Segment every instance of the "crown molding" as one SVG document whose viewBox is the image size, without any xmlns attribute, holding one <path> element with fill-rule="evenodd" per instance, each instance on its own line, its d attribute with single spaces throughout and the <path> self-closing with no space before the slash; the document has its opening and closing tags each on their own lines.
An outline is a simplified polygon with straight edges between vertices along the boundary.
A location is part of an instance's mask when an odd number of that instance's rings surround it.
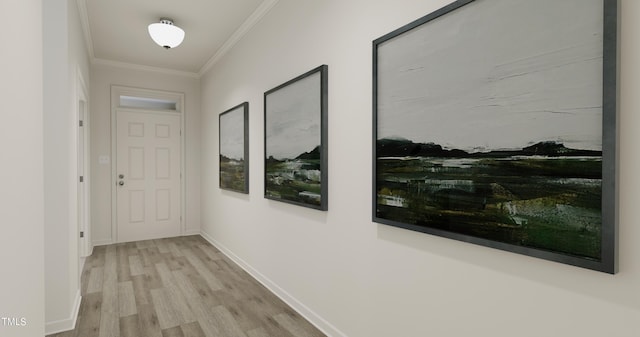
<svg viewBox="0 0 640 337">
<path fill-rule="evenodd" d="M 234 47 L 236 43 L 240 41 L 273 7 L 277 4 L 279 0 L 264 0 L 260 5 L 226 41 L 200 70 L 198 73 L 199 77 L 203 76 L 215 64 Z"/>
<path fill-rule="evenodd" d="M 193 72 L 183 71 L 165 68 L 142 65 L 109 60 L 96 58 L 92 58 L 92 65 L 101 65 L 134 70 L 167 74 L 187 77 L 199 79 L 200 78 L 200 74 Z"/>
<path fill-rule="evenodd" d="M 76 3 L 78 10 L 84 38 L 87 51 L 91 60 L 95 59 L 94 58 L 94 52 L 93 43 L 91 35 L 89 22 L 87 8 L 86 4 L 86 0 L 77 0 Z"/>
<path fill-rule="evenodd" d="M 197 78 L 202 76 L 237 44 L 266 14 L 277 4 L 279 0 L 264 0 L 258 7 L 214 54 L 197 73 L 177 70 L 122 62 L 97 58 L 95 57 L 94 46 L 90 29 L 86 0 L 76 0 L 78 9 L 86 47 L 91 63 L 95 65 L 102 65 L 135 70 L 155 72 Z"/>
</svg>

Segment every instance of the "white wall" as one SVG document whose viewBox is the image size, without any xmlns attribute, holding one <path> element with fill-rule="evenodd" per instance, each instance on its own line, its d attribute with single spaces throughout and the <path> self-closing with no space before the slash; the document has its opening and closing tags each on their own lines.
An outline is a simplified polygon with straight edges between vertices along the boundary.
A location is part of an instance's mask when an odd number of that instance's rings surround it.
<svg viewBox="0 0 640 337">
<path fill-rule="evenodd" d="M 45 308 L 46 332 L 50 333 L 73 328 L 80 300 L 77 205 L 77 127 L 77 78 L 79 71 L 85 80 L 89 78 L 88 57 L 81 33 L 79 16 L 75 0 L 70 0 L 43 1 L 44 49 L 44 178 L 45 226 L 45 289 L 46 299 Z"/>
<path fill-rule="evenodd" d="M 0 31 L 0 45 L 4 46 L 0 55 L 0 73 L 3 79 L 0 83 L 0 99 L 3 103 L 0 127 L 0 152 L 2 156 L 0 174 L 4 179 L 0 194 L 0 254 L 2 258 L 0 284 L 0 317 L 25 319 L 25 325 L 11 327 L 0 321 L 0 337 L 21 337 L 44 336 L 44 248 L 43 153 L 43 111 L 42 88 L 43 84 L 42 25 L 42 0 L 13 0 L 0 2 L 0 13 L 11 13 L 3 16 L 3 23 L 12 29 Z"/>
<path fill-rule="evenodd" d="M 200 81 L 195 77 L 137 69 L 125 68 L 110 65 L 92 64 L 90 105 L 91 115 L 91 193 L 91 226 L 93 243 L 99 245 L 113 243 L 116 239 L 112 232 L 111 177 L 111 164 L 99 164 L 99 156 L 111 156 L 111 85 L 117 85 L 138 88 L 178 92 L 185 93 L 185 125 L 184 130 L 186 138 L 186 171 L 184 175 L 186 184 L 186 234 L 198 234 L 200 229 Z"/>
<path fill-rule="evenodd" d="M 640 330 L 640 247 L 637 243 L 640 233 L 634 210 L 640 198 L 640 157 L 636 154 L 640 141 L 640 134 L 635 130 L 640 124 L 640 81 L 640 44 L 636 32 L 640 31 L 640 1 L 621 0 L 622 13 L 620 148 L 620 272 L 614 276 L 557 263 L 373 223 L 371 219 L 371 135 L 372 40 L 381 36 L 446 4 L 448 0 L 351 0 L 301 1 L 281 0 L 262 21 L 202 78 L 202 232 L 214 241 L 331 335 L 371 336 L 635 336 Z M 263 92 L 321 64 L 329 64 L 329 212 L 321 212 L 263 199 Z M 250 102 L 250 196 L 218 189 L 218 114 L 246 100 Z"/>
</svg>

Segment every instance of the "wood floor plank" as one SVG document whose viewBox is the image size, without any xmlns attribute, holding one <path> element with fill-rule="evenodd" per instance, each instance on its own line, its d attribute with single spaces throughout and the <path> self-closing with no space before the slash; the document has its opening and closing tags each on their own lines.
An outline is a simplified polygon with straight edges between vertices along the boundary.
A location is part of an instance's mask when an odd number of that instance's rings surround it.
<svg viewBox="0 0 640 337">
<path fill-rule="evenodd" d="M 274 319 L 271 317 L 267 317 L 263 322 L 263 327 L 266 332 L 268 336 L 289 337 L 299 337 L 294 335 L 293 335 L 282 326 Z"/>
<path fill-rule="evenodd" d="M 166 262 L 170 270 L 174 271 L 175 270 L 181 270 L 187 268 L 193 268 L 189 263 L 187 259 L 183 256 L 176 257 L 171 253 L 165 253 L 164 255 L 163 253 L 165 264 Z"/>
<path fill-rule="evenodd" d="M 207 244 L 200 244 L 196 246 L 196 247 L 205 253 L 210 259 L 215 261 L 217 260 L 221 260 L 222 258 L 221 253 L 216 249 L 212 246 Z"/>
<path fill-rule="evenodd" d="M 146 284 L 146 275 L 138 275 L 132 277 L 132 283 L 134 291 L 134 295 L 136 304 L 136 306 L 152 304 L 151 299 L 150 290 Z"/>
<path fill-rule="evenodd" d="M 105 270 L 110 270 L 114 272 L 114 277 L 115 275 L 116 268 L 117 254 L 117 249 L 116 245 L 110 245 L 106 247 L 105 255 L 104 260 L 105 258 L 104 267 L 105 265 Z"/>
<path fill-rule="evenodd" d="M 115 312 L 102 311 L 100 320 L 100 324 L 99 337 L 120 337 L 120 318 L 117 311 Z"/>
<path fill-rule="evenodd" d="M 169 249 L 171 253 L 175 256 L 183 256 L 182 250 L 179 247 L 176 243 L 177 242 L 173 241 L 168 243 Z"/>
<path fill-rule="evenodd" d="M 219 331 L 213 318 L 208 309 L 202 302 L 198 301 L 194 301 L 191 306 L 193 312 L 203 332 L 206 337 L 213 337 L 222 336 Z"/>
<path fill-rule="evenodd" d="M 209 286 L 206 281 L 201 275 L 197 274 L 192 274 L 183 270 L 179 274 L 181 275 L 173 274 L 180 278 L 182 282 L 188 284 L 189 286 L 188 290 L 191 291 L 192 288 L 195 292 L 197 297 L 195 297 L 191 294 L 187 295 L 191 299 L 197 299 L 202 302 L 208 307 L 216 306 L 222 304 L 218 297 L 214 295 L 215 293 Z M 184 286 L 182 289 L 184 290 Z"/>
<path fill-rule="evenodd" d="M 173 307 L 170 299 L 167 292 L 164 288 L 157 289 L 151 289 L 151 295 L 154 309 L 155 309 L 160 327 L 162 330 L 179 326 L 181 322 Z"/>
<path fill-rule="evenodd" d="M 104 283 L 102 295 L 103 295 L 103 299 L 101 309 L 103 313 L 107 312 L 108 313 L 118 313 L 119 309 L 119 299 L 118 288 L 117 284 L 114 279 L 113 283 L 110 281 Z"/>
<path fill-rule="evenodd" d="M 106 250 L 106 246 L 96 246 L 98 247 L 94 247 L 92 254 L 88 259 L 86 265 L 86 267 L 90 269 L 93 268 L 98 267 L 102 267 L 104 264 L 104 255 Z"/>
<path fill-rule="evenodd" d="M 247 337 L 240 327 L 235 319 L 234 319 L 232 314 L 228 311 L 226 307 L 222 306 L 218 306 L 210 309 L 212 316 L 215 321 L 216 326 L 222 335 L 226 337 Z"/>
<path fill-rule="evenodd" d="M 245 305 L 246 310 L 249 310 L 256 313 L 261 317 L 271 317 L 284 312 L 289 309 L 288 305 L 276 296 L 265 289 L 265 292 L 261 294 L 256 293 L 249 298 L 242 301 Z"/>
<path fill-rule="evenodd" d="M 125 244 L 128 256 L 137 255 L 139 255 L 139 252 L 137 247 L 136 242 L 129 242 Z"/>
<path fill-rule="evenodd" d="M 154 265 L 155 263 L 151 257 L 148 248 L 138 248 L 143 267 L 149 267 Z"/>
<path fill-rule="evenodd" d="M 199 260 L 203 262 L 203 263 L 211 272 L 215 273 L 218 269 L 218 265 L 214 263 L 214 259 L 213 259 L 201 249 L 200 249 L 198 245 L 193 245 L 195 246 L 191 246 L 190 252 L 192 252 Z"/>
<path fill-rule="evenodd" d="M 201 301 L 204 297 L 209 296 L 205 293 L 199 293 L 197 289 L 193 285 L 190 279 L 184 272 L 180 270 L 175 270 L 177 271 L 172 271 L 172 275 L 173 275 L 176 282 L 176 285 L 188 302 L 197 301 Z"/>
<path fill-rule="evenodd" d="M 134 288 L 132 281 L 118 283 L 118 300 L 119 316 L 124 317 L 133 315 L 137 314 L 136 302 Z"/>
<path fill-rule="evenodd" d="M 102 292 L 103 284 L 104 267 L 95 267 L 91 269 L 88 283 L 86 292 L 89 294 L 98 292 Z"/>
<path fill-rule="evenodd" d="M 120 337 L 120 330 L 119 299 L 117 277 L 117 245 L 110 245 L 106 247 L 105 255 L 104 270 L 103 287 L 102 292 L 103 298 L 101 308 L 100 328 L 99 337 Z"/>
<path fill-rule="evenodd" d="M 131 280 L 131 272 L 129 264 L 129 260 L 128 251 L 126 244 L 119 244 L 117 247 L 117 260 L 118 282 L 125 282 Z"/>
<path fill-rule="evenodd" d="M 174 271 L 172 275 L 175 275 L 177 281 L 176 283 L 185 297 L 187 298 L 189 306 L 205 337 L 212 337 L 221 336 L 219 331 L 213 318 L 209 311 L 210 306 L 207 302 L 209 301 L 207 297 L 211 297 L 211 295 L 200 296 L 200 294 L 190 281 L 190 278 L 185 275 L 182 271 Z M 209 292 L 208 286 L 205 286 Z"/>
<path fill-rule="evenodd" d="M 163 262 L 163 257 L 156 246 L 151 247 L 141 250 L 143 253 L 143 260 L 144 266 L 152 266 L 158 263 Z"/>
<path fill-rule="evenodd" d="M 78 336 L 86 337 L 95 337 L 99 336 L 100 322 L 101 317 L 102 293 L 91 293 L 83 296 L 80 309 L 78 322 L 76 328 L 78 331 Z"/>
<path fill-rule="evenodd" d="M 263 327 L 255 329 L 248 331 L 247 332 L 247 337 L 271 337 L 266 331 Z"/>
<path fill-rule="evenodd" d="M 163 337 L 184 337 L 184 334 L 180 326 L 178 326 L 176 327 L 162 330 L 162 333 Z"/>
<path fill-rule="evenodd" d="M 262 323 L 261 317 L 254 311 L 253 311 L 251 307 L 247 306 L 247 302 L 241 301 L 237 301 L 234 300 L 225 302 L 225 307 L 233 317 L 243 331 L 253 330 L 260 327 Z"/>
<path fill-rule="evenodd" d="M 155 246 L 154 240 L 141 240 L 143 241 L 139 241 L 135 242 L 136 247 L 139 249 L 143 249 L 152 247 L 156 247 Z"/>
<path fill-rule="evenodd" d="M 180 324 L 190 323 L 195 321 L 194 316 L 187 302 L 170 270 L 164 263 L 156 263 L 156 269 L 171 303 L 178 318 Z"/>
<path fill-rule="evenodd" d="M 209 268 L 205 266 L 203 262 L 189 249 L 183 249 L 182 252 L 189 262 L 198 272 L 205 279 L 211 290 L 213 291 L 223 289 L 223 286 L 219 279 L 211 272 Z"/>
<path fill-rule="evenodd" d="M 167 240 L 165 239 L 158 239 L 154 240 L 155 247 L 157 247 L 159 252 L 162 254 L 170 253 L 170 249 L 167 243 Z"/>
<path fill-rule="evenodd" d="M 250 297 L 253 293 L 249 290 L 247 290 L 247 283 L 236 275 L 234 272 L 228 269 L 222 269 L 222 268 L 216 272 L 216 276 L 223 286 L 224 290 L 229 293 L 237 300 L 242 300 Z"/>
<path fill-rule="evenodd" d="M 87 262 L 85 262 L 85 265 L 81 274 L 81 295 L 83 296 L 87 294 L 88 287 L 89 283 L 90 274 L 92 269 L 88 266 L 89 261 L 87 259 Z"/>
<path fill-rule="evenodd" d="M 131 276 L 143 275 L 144 273 L 144 268 L 142 262 L 142 261 L 139 255 L 129 255 L 128 258 L 129 259 L 130 273 Z"/>
<path fill-rule="evenodd" d="M 156 266 L 150 266 L 148 267 L 144 267 L 144 270 L 146 285 L 149 289 L 155 289 L 162 288 L 163 286 L 160 278 L 155 267 Z"/>
<path fill-rule="evenodd" d="M 102 291 L 103 295 L 102 307 L 101 309 L 103 313 L 116 313 L 117 318 L 116 322 L 108 322 L 112 325 L 119 325 L 119 315 L 117 315 L 119 309 L 118 298 L 117 269 L 116 245 L 111 245 L 107 247 L 105 259 L 103 285 Z"/>
<path fill-rule="evenodd" d="M 142 337 L 139 326 L 138 314 L 135 315 L 120 317 L 119 321 L 120 325 L 120 333 L 121 337 Z"/>
<path fill-rule="evenodd" d="M 206 337 L 205 333 L 203 331 L 198 322 L 192 322 L 194 323 L 190 323 L 182 325 L 181 328 L 185 337 Z"/>
<path fill-rule="evenodd" d="M 318 331 L 315 331 L 309 323 L 298 315 L 292 315 L 284 313 L 274 316 L 274 319 L 282 326 L 293 335 L 297 337 L 314 337 L 325 336 Z"/>
<path fill-rule="evenodd" d="M 140 336 L 151 337 L 162 337 L 162 334 L 157 315 L 153 305 L 143 305 L 138 307 L 138 321 L 140 333 Z"/>
</svg>

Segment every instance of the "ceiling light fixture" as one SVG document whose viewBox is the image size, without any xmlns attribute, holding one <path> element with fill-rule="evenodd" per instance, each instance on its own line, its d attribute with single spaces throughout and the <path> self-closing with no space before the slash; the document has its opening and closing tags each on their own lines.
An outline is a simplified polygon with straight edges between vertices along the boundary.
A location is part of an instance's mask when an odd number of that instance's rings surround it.
<svg viewBox="0 0 640 337">
<path fill-rule="evenodd" d="M 155 43 L 167 49 L 174 48 L 181 44 L 184 38 L 185 34 L 184 30 L 174 25 L 173 20 L 168 18 L 161 18 L 159 23 L 153 23 L 148 26 L 148 30 L 149 34 Z"/>
</svg>

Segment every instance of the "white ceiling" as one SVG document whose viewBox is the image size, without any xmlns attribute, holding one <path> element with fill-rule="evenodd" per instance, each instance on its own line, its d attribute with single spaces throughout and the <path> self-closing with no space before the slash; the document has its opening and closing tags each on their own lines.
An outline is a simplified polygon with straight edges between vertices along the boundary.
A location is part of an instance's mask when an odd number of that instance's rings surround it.
<svg viewBox="0 0 640 337">
<path fill-rule="evenodd" d="M 111 63 L 185 73 L 198 76 L 204 72 L 241 38 L 279 0 L 97 0 L 78 0 L 85 36 L 93 62 Z M 147 26 L 152 23 L 158 22 L 161 17 L 173 18 L 175 25 L 185 30 L 185 41 L 178 47 L 167 50 L 155 44 L 148 35 Z"/>
</svg>

